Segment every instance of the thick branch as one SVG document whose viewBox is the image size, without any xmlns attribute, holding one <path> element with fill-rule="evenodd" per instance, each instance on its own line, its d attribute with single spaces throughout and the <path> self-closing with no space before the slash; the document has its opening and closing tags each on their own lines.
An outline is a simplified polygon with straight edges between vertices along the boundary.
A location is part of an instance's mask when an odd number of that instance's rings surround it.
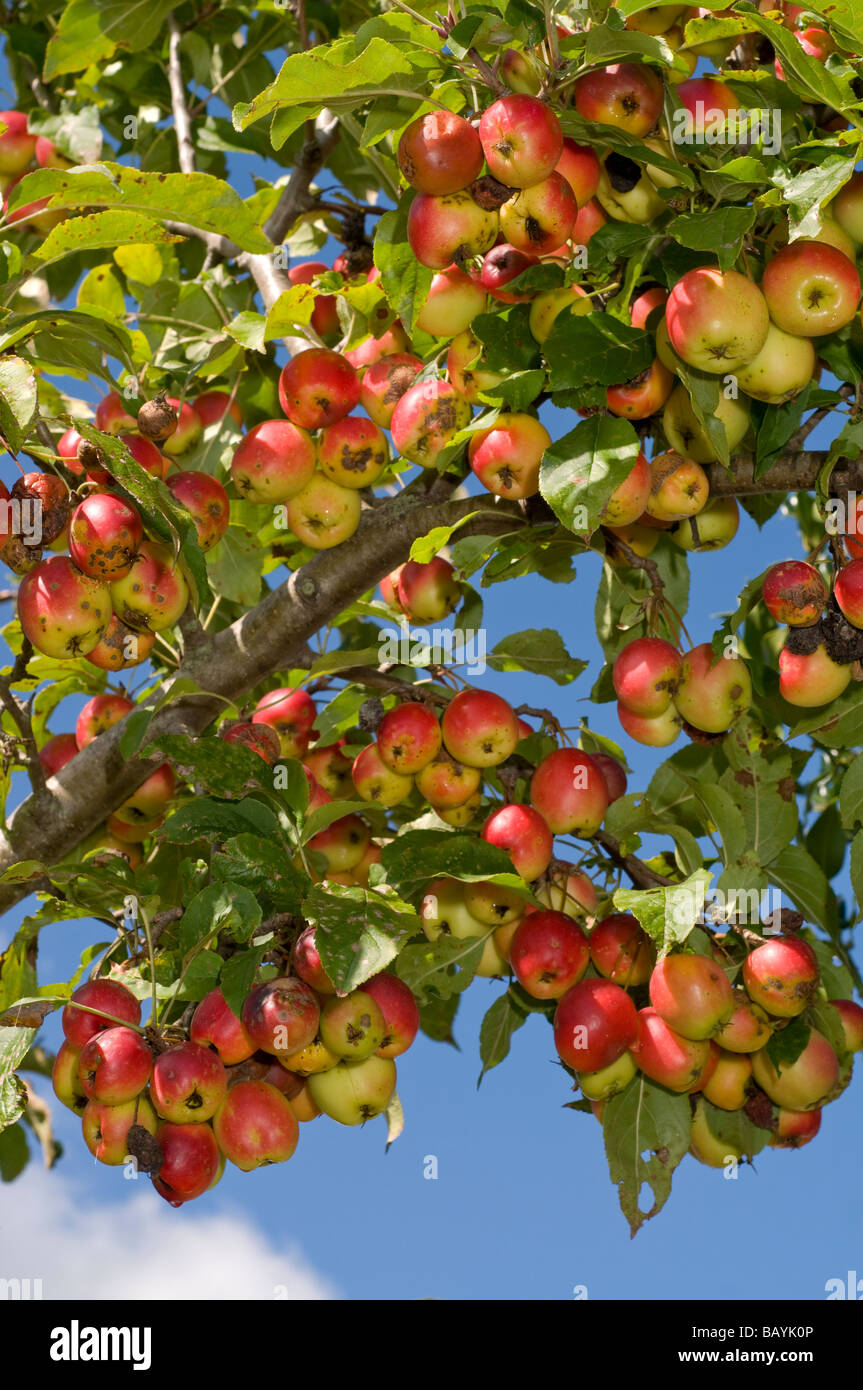
<svg viewBox="0 0 863 1390">
<path fill-rule="evenodd" d="M 755 460 L 753 455 L 735 454 L 730 472 L 717 462 L 706 466 L 712 496 L 746 495 L 776 492 L 808 491 L 814 489 L 820 471 L 827 457 L 826 452 L 786 452 L 759 478 L 755 478 Z M 863 487 L 863 461 L 854 464 L 846 463 L 837 467 L 832 476 L 850 489 Z"/>
<path fill-rule="evenodd" d="M 420 493 L 407 489 L 383 508 L 365 511 L 352 544 L 320 553 L 231 627 L 196 642 L 171 680 L 149 697 L 155 704 L 175 678 L 190 677 L 207 693 L 183 696 L 160 711 L 151 724 L 149 739 L 172 732 L 198 736 L 224 711 L 224 699 L 237 700 L 277 670 L 292 666 L 295 655 L 305 654 L 305 644 L 323 625 L 405 559 L 413 541 L 435 527 L 451 525 L 477 509 L 475 497 L 430 502 Z M 125 762 L 118 749 L 125 725 L 124 720 L 92 742 L 46 784 L 51 795 L 38 805 L 33 795 L 16 808 L 0 841 L 0 874 L 20 860 L 34 860 L 51 865 L 65 857 L 152 773 L 153 762 L 138 758 Z M 0 885 L 0 912 L 30 891 L 26 885 Z M 487 515 L 462 527 L 459 534 L 486 533 L 490 522 Z M 515 505 L 503 502 L 495 506 L 510 528 L 519 514 Z"/>
</svg>

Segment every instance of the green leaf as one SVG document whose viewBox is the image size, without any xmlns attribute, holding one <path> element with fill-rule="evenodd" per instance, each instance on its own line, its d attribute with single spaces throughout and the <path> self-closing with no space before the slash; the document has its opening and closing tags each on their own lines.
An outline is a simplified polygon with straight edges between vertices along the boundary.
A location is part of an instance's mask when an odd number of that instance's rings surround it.
<svg viewBox="0 0 863 1390">
<path fill-rule="evenodd" d="M 856 99 L 848 77 L 835 76 L 824 62 L 807 55 L 795 36 L 780 23 L 756 12 L 747 14 L 748 22 L 769 39 L 781 64 L 790 89 L 801 94 L 808 100 L 823 104 L 841 112 L 854 103 Z"/>
<path fill-rule="evenodd" d="M 225 932 L 239 942 L 247 941 L 262 921 L 261 908 L 248 888 L 230 881 L 209 884 L 189 901 L 178 927 L 177 934 L 181 950 L 186 954 L 218 932 Z"/>
<path fill-rule="evenodd" d="M 639 1074 L 629 1086 L 606 1102 L 603 1118 L 603 1131 L 610 1176 L 617 1187 L 620 1206 L 634 1236 L 645 1222 L 657 1214 L 670 1196 L 673 1171 L 689 1149 L 691 1124 L 689 1100 L 687 1096 L 673 1094 Z M 650 1186 L 654 1200 L 649 1212 L 642 1211 L 639 1201 L 644 1183 Z M 649 1150 L 650 1157 L 646 1162 L 643 1156 Z"/>
<path fill-rule="evenodd" d="M 238 744 L 229 744 L 223 739 L 208 736 L 193 738 L 187 735 L 162 735 L 144 750 L 146 757 L 158 753 L 171 761 L 185 780 L 190 780 L 219 797 L 239 797 L 254 786 L 273 787 L 273 771 L 253 750 Z"/>
<path fill-rule="evenodd" d="M 673 219 L 666 228 L 667 233 L 682 245 L 691 249 L 708 251 L 717 257 L 720 268 L 725 269 L 732 267 L 740 253 L 744 238 L 754 224 L 757 211 L 752 207 L 732 207 L 726 206 L 710 211 L 682 214 Z"/>
<path fill-rule="evenodd" d="M 94 266 L 84 277 L 78 288 L 76 300 L 76 308 L 99 314 L 107 318 L 121 320 L 125 312 L 125 298 L 121 284 L 111 264 Z"/>
<path fill-rule="evenodd" d="M 850 971 L 829 943 L 808 936 L 808 943 L 817 957 L 820 974 L 820 985 L 825 991 L 829 1000 L 846 999 L 852 998 L 855 986 Z"/>
<path fill-rule="evenodd" d="M 682 944 L 702 918 L 706 891 L 713 877 L 706 869 L 698 869 L 681 883 L 648 889 L 616 889 L 612 896 L 615 907 L 632 913 L 657 946 L 661 957 L 675 945 Z"/>
<path fill-rule="evenodd" d="M 767 1054 L 777 1071 L 781 1072 L 782 1068 L 793 1065 L 808 1044 L 812 1028 L 803 1016 L 794 1018 L 784 1027 L 773 1032 L 766 1045 Z"/>
<path fill-rule="evenodd" d="M 49 40 L 45 55 L 44 77 L 46 81 L 63 74 L 77 72 L 111 58 L 118 48 L 134 53 L 148 48 L 157 38 L 165 20 L 174 7 L 173 0 L 72 0 L 62 8 L 56 31 Z"/>
<path fill-rule="evenodd" d="M 170 233 L 150 217 L 137 212 L 119 209 L 69 218 L 51 229 L 44 241 L 32 252 L 31 261 L 43 265 L 52 263 L 72 253 L 102 248 L 129 250 L 129 259 L 114 257 L 119 265 L 131 279 L 139 278 L 132 273 L 137 259 L 147 260 L 146 246 L 168 245 L 183 241 L 182 237 Z M 162 272 L 162 264 L 159 255 L 155 253 L 158 266 L 157 280 Z M 141 283 L 155 283 L 152 279 Z"/>
<path fill-rule="evenodd" d="M 26 1104 L 26 1090 L 20 1079 L 15 1073 L 15 1069 L 27 1053 L 36 1035 L 37 1029 L 24 1027 L 1 1027 L 0 1032 L 0 1131 L 15 1122 L 24 1111 Z"/>
<path fill-rule="evenodd" d="M 457 530 L 482 513 L 478 512 L 473 512 L 450 525 L 433 528 L 427 535 L 417 538 L 412 544 L 409 558 L 423 564 L 430 562 L 450 540 Z"/>
<path fill-rule="evenodd" d="M 42 169 L 28 175 L 16 187 L 10 198 L 10 211 L 43 197 L 50 197 L 50 208 L 88 209 L 110 207 L 147 214 L 159 220 L 174 221 L 181 212 L 184 221 L 201 230 L 223 235 L 227 228 L 232 240 L 245 251 L 266 252 L 272 250 L 272 244 L 257 225 L 242 199 L 227 182 L 208 174 L 144 172 L 130 166 L 104 161 L 97 164 L 65 170 Z"/>
<path fill-rule="evenodd" d="M 12 356 L 0 358 L 0 433 L 12 453 L 16 454 L 22 446 L 35 419 L 37 404 L 37 384 L 32 365 L 20 358 Z"/>
<path fill-rule="evenodd" d="M 196 954 L 185 969 L 178 998 L 200 1002 L 218 984 L 221 970 L 224 963 L 221 956 L 213 951 L 205 949 Z"/>
<path fill-rule="evenodd" d="M 507 990 L 503 995 L 499 996 L 486 1012 L 480 1027 L 480 1056 L 483 1066 L 477 1083 L 478 1087 L 486 1072 L 503 1061 L 510 1051 L 510 1044 L 513 1033 L 524 1024 L 527 1015 L 516 1003 L 511 991 Z"/>
<path fill-rule="evenodd" d="M 29 1160 L 29 1150 L 25 1129 L 19 1122 L 0 1132 L 0 1181 L 11 1182 L 23 1171 Z"/>
<path fill-rule="evenodd" d="M 243 527 L 230 525 L 217 545 L 206 553 L 206 563 L 211 591 L 228 601 L 247 607 L 255 606 L 261 596 L 261 581 L 266 554 L 257 539 Z"/>
<path fill-rule="evenodd" d="M 236 1017 L 240 1018 L 245 1000 L 255 981 L 258 969 L 265 954 L 271 949 L 272 943 L 268 942 L 259 946 L 236 953 L 223 963 L 219 982 L 219 986 L 229 1007 Z"/>
<path fill-rule="evenodd" d="M 863 830 L 859 830 L 851 843 L 850 864 L 850 876 L 855 898 L 858 903 L 863 903 Z"/>
<path fill-rule="evenodd" d="M 504 671 L 522 670 L 548 676 L 559 685 L 568 685 L 586 669 L 587 662 L 572 657 L 568 652 L 559 633 L 552 628 L 514 633 L 497 643 L 488 657 L 488 664 L 493 670 Z"/>
<path fill-rule="evenodd" d="M 596 529 L 607 501 L 615 489 L 632 471 L 640 450 L 640 441 L 631 421 L 604 416 L 592 416 L 549 447 L 544 454 L 540 471 L 540 492 L 564 525 L 573 532 L 588 535 Z M 573 318 L 572 323 L 584 322 Z"/>
<path fill-rule="evenodd" d="M 471 983 L 481 959 L 485 942 L 492 933 L 490 929 L 484 936 L 467 938 L 441 937 L 438 941 L 406 946 L 401 950 L 394 968 L 396 973 L 412 990 L 422 1005 L 427 997 L 446 999 L 459 994 Z"/>
<path fill-rule="evenodd" d="M 169 815 L 164 824 L 156 833 L 158 839 L 178 844 L 189 844 L 199 839 L 215 836 L 227 839 L 232 836 L 253 831 L 280 842 L 281 830 L 276 816 L 266 807 L 251 799 L 238 803 L 228 804 L 202 798 L 178 808 Z"/>
<path fill-rule="evenodd" d="M 376 36 L 358 52 L 354 37 L 350 36 L 289 55 L 274 81 L 250 102 L 237 104 L 233 111 L 234 127 L 240 130 L 280 109 L 308 105 L 318 112 L 323 105 L 336 109 L 343 105 L 354 111 L 361 103 L 362 97 L 394 86 L 400 87 L 413 76 L 413 67 L 406 57 L 404 49 Z"/>
<path fill-rule="evenodd" d="M 719 461 L 727 468 L 731 462 L 725 426 L 716 413 L 723 389 L 722 377 L 698 371 L 680 362 L 678 373 L 689 395 L 694 414 L 706 432 Z"/>
<path fill-rule="evenodd" d="M 381 273 L 381 282 L 388 301 L 405 325 L 408 335 L 412 334 L 417 317 L 426 301 L 433 274 L 432 270 L 421 265 L 414 256 L 407 239 L 407 212 L 404 204 L 397 209 L 385 212 L 378 222 L 374 244 L 374 261 Z"/>
<path fill-rule="evenodd" d="M 858 822 L 863 821 L 863 753 L 856 756 L 842 777 L 839 796 L 839 805 L 841 816 L 841 824 L 844 829 L 851 830 Z"/>
<path fill-rule="evenodd" d="M 543 346 L 544 355 L 549 367 L 549 389 L 554 392 L 580 388 L 589 383 L 611 386 L 627 382 L 650 368 L 655 356 L 654 336 L 642 329 L 636 329 L 607 313 L 594 312 L 586 315 L 560 314 L 555 320 L 550 334 Z M 612 423 L 627 424 L 626 420 Z"/>
<path fill-rule="evenodd" d="M 465 834 L 453 835 L 448 832 L 420 830 L 407 832 L 398 836 L 382 848 L 381 862 L 387 874 L 387 880 L 404 898 L 425 887 L 432 878 L 445 877 L 467 882 L 489 881 L 509 887 L 528 899 L 533 899 L 530 891 L 519 877 L 512 872 L 511 860 L 504 850 Z"/>
<path fill-rule="evenodd" d="M 266 901 L 274 911 L 300 915 L 302 899 L 308 891 L 309 879 L 295 868 L 285 851 L 247 830 L 229 838 L 213 858 L 213 874 L 221 880 L 229 880 L 244 887 L 257 898 Z"/>
<path fill-rule="evenodd" d="M 766 1146 L 770 1137 L 769 1131 L 753 1124 L 744 1110 L 730 1112 L 722 1110 L 702 1098 L 700 1102 L 707 1127 L 715 1138 L 726 1143 L 730 1154 L 741 1153 L 751 1158 Z"/>
<path fill-rule="evenodd" d="M 457 992 L 444 999 L 431 995 L 419 1005 L 421 1031 L 434 1041 L 449 1043 L 458 1050 L 458 1046 L 453 1035 L 452 1028 L 459 1005 L 461 996 Z"/>
<path fill-rule="evenodd" d="M 483 345 L 483 365 L 492 371 L 501 373 L 508 378 L 515 373 L 535 369 L 540 362 L 539 347 L 529 328 L 529 305 L 517 304 L 498 312 L 478 315 L 471 324 L 471 330 Z"/>
<path fill-rule="evenodd" d="M 403 943 L 415 933 L 419 925 L 415 910 L 394 895 L 387 897 L 380 891 L 356 887 L 344 888 L 332 884 L 327 887 L 315 886 L 303 902 L 303 916 L 315 925 L 315 943 L 325 970 L 338 990 L 347 993 L 387 967 L 396 957 Z"/>
<path fill-rule="evenodd" d="M 837 905 L 835 895 L 822 868 L 805 849 L 796 844 L 785 849 L 764 868 L 769 880 L 782 890 L 809 921 L 815 922 L 826 930 L 835 928 L 837 921 Z"/>
<path fill-rule="evenodd" d="M 828 879 L 832 879 L 839 873 L 844 860 L 846 848 L 846 839 L 842 829 L 839 811 L 834 802 L 820 814 L 805 833 L 805 845 L 808 852 L 816 863 L 820 865 Z"/>
</svg>

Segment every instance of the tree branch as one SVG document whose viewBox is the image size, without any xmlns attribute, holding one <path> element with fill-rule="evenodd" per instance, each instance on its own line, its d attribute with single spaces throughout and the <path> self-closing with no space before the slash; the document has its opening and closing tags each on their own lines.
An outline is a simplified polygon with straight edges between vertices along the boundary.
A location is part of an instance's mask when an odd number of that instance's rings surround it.
<svg viewBox="0 0 863 1390">
<path fill-rule="evenodd" d="M 384 507 L 365 511 L 351 545 L 320 552 L 231 627 L 216 634 L 207 634 L 191 648 L 175 674 L 149 697 L 155 704 L 179 677 L 192 678 L 203 693 L 186 695 L 167 705 L 153 718 L 146 741 L 151 742 L 170 732 L 198 736 L 224 711 L 224 699 L 235 701 L 277 670 L 292 666 L 295 654 L 304 653 L 306 642 L 327 622 L 404 560 L 413 541 L 437 526 L 450 526 L 476 510 L 476 498 L 453 498 L 431 503 L 422 493 L 408 488 Z M 32 795 L 14 810 L 0 839 L 0 874 L 22 859 L 52 865 L 67 855 L 152 774 L 153 762 L 139 757 L 127 762 L 118 751 L 126 721 L 120 722 L 86 747 L 51 780 L 51 794 L 41 803 Z M 0 884 L 0 913 L 32 890 L 32 884 Z M 460 528 L 460 534 L 485 533 L 489 520 L 485 516 Z M 494 508 L 511 521 L 519 515 L 515 504 L 500 501 Z"/>
<path fill-rule="evenodd" d="M 21 758 L 28 776 L 36 804 L 42 804 L 46 789 L 45 773 L 39 758 L 28 707 L 19 700 L 11 688 L 14 683 L 23 679 L 27 675 L 26 667 L 33 654 L 33 648 L 29 640 L 25 637 L 22 644 L 22 648 L 9 672 L 0 675 L 0 702 L 9 714 L 19 732 L 22 749 Z"/>
<path fill-rule="evenodd" d="M 607 852 L 614 863 L 624 870 L 635 885 L 645 889 L 661 886 L 671 886 L 671 880 L 655 872 L 635 856 L 621 854 L 619 843 L 611 834 L 601 829 L 591 838 Z"/>
<path fill-rule="evenodd" d="M 188 174 L 194 173 L 196 168 L 194 143 L 192 138 L 190 117 L 186 103 L 186 91 L 182 73 L 180 54 L 181 33 L 173 12 L 169 17 L 169 48 L 168 77 L 171 95 L 172 110 L 177 140 L 179 165 L 182 172 Z"/>
</svg>

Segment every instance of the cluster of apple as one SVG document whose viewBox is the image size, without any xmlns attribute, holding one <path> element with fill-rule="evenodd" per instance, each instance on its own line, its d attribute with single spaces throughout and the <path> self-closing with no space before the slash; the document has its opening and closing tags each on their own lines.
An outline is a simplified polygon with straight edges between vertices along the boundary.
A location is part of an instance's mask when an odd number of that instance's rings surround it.
<svg viewBox="0 0 863 1390">
<path fill-rule="evenodd" d="M 344 1125 L 358 1125 L 386 1110 L 396 1088 L 395 1060 L 414 1043 L 420 1016 L 412 990 L 393 974 L 381 973 L 340 998 L 322 966 L 308 927 L 292 943 L 292 971 L 253 985 L 236 1014 L 217 987 L 196 1006 L 187 1031 L 176 1025 L 142 1027 L 139 999 L 117 979 L 98 977 L 78 988 L 62 1012 L 64 1039 L 55 1059 L 52 1084 L 59 1100 L 81 1117 L 84 1140 L 95 1159 L 114 1167 L 136 1159 L 140 1169 L 150 1174 L 157 1191 L 175 1208 L 202 1195 L 219 1181 L 226 1159 L 245 1171 L 290 1159 L 298 1144 L 299 1124 L 324 1114 Z"/>
<path fill-rule="evenodd" d="M 148 536 L 140 512 L 132 501 L 113 490 L 111 473 L 102 451 L 72 427 L 57 441 L 58 456 L 75 480 L 74 490 L 56 473 L 36 472 L 24 474 L 9 491 L 0 483 L 0 558 L 22 577 L 16 606 L 23 631 L 37 652 L 59 660 L 83 657 L 102 670 L 116 671 L 141 664 L 151 654 L 156 634 L 177 624 L 189 600 L 188 582 L 167 545 Z M 165 480 L 177 503 L 191 514 L 201 548 L 208 550 L 220 540 L 229 523 L 229 500 L 224 488 L 214 477 L 189 469 L 165 478 L 169 466 L 198 439 L 207 421 L 221 416 L 232 402 L 226 392 L 212 391 L 198 398 L 195 406 L 159 399 L 142 406 L 136 419 L 129 415 L 116 392 L 105 397 L 96 411 L 96 427 L 119 437 L 139 464 L 154 477 Z M 42 558 L 45 547 L 64 553 Z"/>
<path fill-rule="evenodd" d="M 845 1044 L 839 1056 L 823 1033 L 811 1027 L 807 1042 L 794 1061 L 774 1060 L 767 1046 L 775 1032 L 803 1013 L 819 988 L 819 966 L 814 951 L 802 937 L 779 935 L 751 948 L 742 960 L 741 984 L 733 988 L 726 970 L 741 964 L 717 937 L 712 944 L 712 956 L 677 950 L 655 964 L 651 944 L 635 920 L 621 913 L 598 924 L 587 936 L 569 920 L 534 926 L 521 942 L 520 933 L 544 913 L 516 930 L 512 946 L 512 968 L 523 987 L 536 998 L 558 1000 L 553 1023 L 556 1049 L 562 1061 L 575 1072 L 582 1092 L 600 1120 L 607 1099 L 625 1089 L 640 1074 L 676 1093 L 694 1096 L 689 1153 L 707 1166 L 724 1167 L 730 1157 L 742 1160 L 744 1149 L 712 1132 L 704 1102 L 724 1112 L 745 1110 L 755 1124 L 771 1130 L 771 1147 L 796 1148 L 812 1140 L 820 1128 L 822 1107 L 841 1093 L 850 1081 L 853 1053 L 863 1048 L 863 1008 L 851 1000 L 832 1001 Z M 649 1004 L 637 1009 L 629 991 L 647 985 Z M 598 976 L 585 977 L 591 962 Z"/>
<path fill-rule="evenodd" d="M 622 728 L 636 741 L 651 747 L 664 747 L 673 743 L 684 726 L 699 733 L 713 735 L 724 734 L 752 702 L 752 683 L 745 662 L 738 655 L 728 654 L 716 659 L 710 643 L 702 643 L 683 655 L 669 641 L 653 636 L 636 639 L 626 645 L 616 658 L 612 673 L 614 688 L 618 698 L 617 712 Z"/>
<path fill-rule="evenodd" d="M 790 560 L 781 562 L 769 568 L 762 585 L 763 601 L 771 615 L 790 629 L 779 657 L 779 692 L 789 703 L 805 708 L 828 704 L 842 694 L 852 679 L 852 663 L 859 658 L 863 645 L 852 643 L 850 649 L 832 619 L 840 617 L 855 630 L 863 630 L 863 548 L 854 537 L 848 536 L 845 543 L 854 558 L 837 571 L 831 595 L 819 571 L 809 562 Z"/>
</svg>

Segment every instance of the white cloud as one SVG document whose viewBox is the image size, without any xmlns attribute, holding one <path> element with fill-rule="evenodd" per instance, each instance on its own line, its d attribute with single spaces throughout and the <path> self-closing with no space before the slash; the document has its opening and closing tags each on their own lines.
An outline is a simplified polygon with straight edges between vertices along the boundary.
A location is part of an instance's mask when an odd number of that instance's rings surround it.
<svg viewBox="0 0 863 1390">
<path fill-rule="evenodd" d="M 296 1245 L 277 1246 L 240 1212 L 195 1216 L 170 1208 L 150 1190 L 123 1193 L 123 1200 L 107 1203 L 82 1185 L 39 1169 L 34 1165 L 12 1185 L 3 1185 L 0 1213 L 0 1278 L 41 1279 L 43 1299 L 109 1299 L 174 1300 L 193 1299 L 320 1300 L 340 1297 L 337 1289 L 309 1263 Z"/>
</svg>

